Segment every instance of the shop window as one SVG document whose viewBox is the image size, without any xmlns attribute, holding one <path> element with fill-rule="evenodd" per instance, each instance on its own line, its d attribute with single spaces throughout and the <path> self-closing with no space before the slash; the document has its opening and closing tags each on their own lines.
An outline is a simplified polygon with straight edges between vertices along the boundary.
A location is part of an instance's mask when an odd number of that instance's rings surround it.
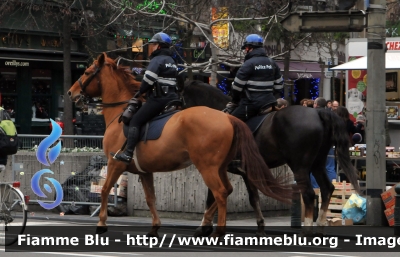
<svg viewBox="0 0 400 257">
<path fill-rule="evenodd" d="M 17 103 L 16 83 L 17 69 L 15 68 L 0 68 L 0 104 L 4 109 L 8 111 L 11 117 L 11 118 L 15 118 L 16 103 Z"/>
<path fill-rule="evenodd" d="M 49 115 L 52 105 L 51 106 L 52 101 L 51 88 L 51 70 L 39 69 L 33 69 L 32 72 L 32 121 L 40 121 L 44 119 L 48 122 Z"/>
</svg>

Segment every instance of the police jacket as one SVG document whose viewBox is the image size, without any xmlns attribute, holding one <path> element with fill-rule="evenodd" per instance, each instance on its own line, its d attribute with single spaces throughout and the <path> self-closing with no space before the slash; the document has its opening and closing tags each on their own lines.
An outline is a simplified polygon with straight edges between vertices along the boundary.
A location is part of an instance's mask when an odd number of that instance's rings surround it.
<svg viewBox="0 0 400 257">
<path fill-rule="evenodd" d="M 267 56 L 265 50 L 262 48 L 255 48 L 245 56 L 245 61 L 237 73 L 232 86 L 233 101 L 237 102 L 239 101 L 243 91 L 249 91 L 245 94 L 248 98 L 252 96 L 256 97 L 260 95 L 267 95 L 271 97 L 271 101 L 273 101 L 273 90 L 279 90 L 283 88 L 283 80 L 280 69 L 274 61 Z"/>
<path fill-rule="evenodd" d="M 176 78 L 178 74 L 177 70 L 178 70 L 176 63 L 172 57 L 172 52 L 168 49 L 162 48 L 153 52 L 150 57 L 151 60 L 144 75 L 140 88 L 140 93 L 142 94 L 147 92 L 147 95 L 151 97 L 170 96 L 175 96 L 177 83 Z M 161 93 L 161 95 L 156 95 Z"/>
</svg>

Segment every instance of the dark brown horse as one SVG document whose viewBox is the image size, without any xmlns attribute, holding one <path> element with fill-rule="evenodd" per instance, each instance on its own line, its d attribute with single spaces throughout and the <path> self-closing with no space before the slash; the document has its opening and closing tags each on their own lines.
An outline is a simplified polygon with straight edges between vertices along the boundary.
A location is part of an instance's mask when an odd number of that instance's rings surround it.
<svg viewBox="0 0 400 257">
<path fill-rule="evenodd" d="M 176 113 L 167 121 L 160 137 L 156 140 L 141 141 L 137 146 L 135 156 L 138 166 L 133 162 L 128 166 L 111 158 L 108 159 L 108 174 L 101 193 L 102 203 L 96 232 L 101 233 L 107 231 L 106 221 L 107 217 L 107 204 L 109 192 L 120 175 L 126 170 L 140 176 L 148 205 L 152 215 L 152 228 L 148 235 L 156 236 L 161 223 L 155 205 L 153 178 L 153 172 L 167 172 L 182 169 L 194 163 L 216 200 L 218 211 L 218 227 L 214 235 L 217 236 L 225 234 L 226 216 L 226 203 L 228 195 L 232 192 L 232 187 L 227 177 L 227 166 L 239 152 L 243 163 L 242 167 L 256 187 L 265 194 L 282 201 L 290 201 L 291 193 L 290 187 L 279 184 L 263 161 L 250 130 L 242 121 L 216 110 L 206 107 L 195 107 L 188 110 L 184 110 Z M 113 60 L 102 54 L 98 58 L 71 87 L 68 94 L 77 106 L 82 106 L 83 97 L 101 97 L 103 102 L 103 112 L 107 127 L 103 141 L 103 148 L 106 156 L 110 156 L 110 152 L 117 152 L 126 139 L 123 133 L 123 123 L 118 123 L 118 118 L 127 102 L 138 90 L 140 85 L 125 67 L 118 67 Z M 206 212 L 203 221 L 203 225 L 209 225 L 213 216 Z"/>
<path fill-rule="evenodd" d="M 339 116 L 328 110 L 308 108 L 301 106 L 290 106 L 269 115 L 254 135 L 260 152 L 269 168 L 274 168 L 286 164 L 291 168 L 302 195 L 305 207 L 304 234 L 311 234 L 313 222 L 313 204 L 315 194 L 310 181 L 310 173 L 312 173 L 320 187 L 322 202 L 317 222 L 319 232 L 323 232 L 323 226 L 327 226 L 326 214 L 330 199 L 334 188 L 325 171 L 325 166 L 329 149 L 335 144 L 338 161 L 349 181 L 354 185 L 355 189 L 359 192 L 359 186 L 357 180 L 357 174 L 350 160 L 349 153 L 349 137 L 345 125 Z M 185 109 L 195 106 L 207 106 L 222 111 L 231 98 L 223 94 L 221 90 L 208 84 L 198 81 L 186 82 L 181 94 Z M 230 167 L 229 172 L 241 175 L 245 181 L 249 194 L 250 203 L 255 210 L 258 228 L 257 234 L 264 234 L 264 219 L 260 209 L 258 192 L 245 173 Z M 214 200 L 209 191 L 207 206 L 212 206 Z"/>
</svg>

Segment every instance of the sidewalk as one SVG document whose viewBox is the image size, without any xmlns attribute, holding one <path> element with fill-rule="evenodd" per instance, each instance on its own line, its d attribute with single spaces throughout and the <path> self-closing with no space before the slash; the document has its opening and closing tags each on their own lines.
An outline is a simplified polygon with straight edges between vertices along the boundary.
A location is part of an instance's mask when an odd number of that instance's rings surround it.
<svg viewBox="0 0 400 257">
<path fill-rule="evenodd" d="M 91 223 L 96 224 L 99 220 L 99 216 L 91 217 L 88 215 L 68 215 L 60 216 L 59 214 L 51 212 L 34 212 L 34 217 L 28 212 L 28 220 L 44 220 L 55 221 L 74 222 Z M 116 217 L 108 216 L 107 223 L 111 225 L 119 225 L 148 224 L 152 223 L 151 217 L 146 217 L 126 216 Z M 199 226 L 202 220 L 188 220 L 180 219 L 164 218 L 160 218 L 162 225 L 168 225 L 195 226 Z M 290 216 L 284 216 L 280 217 L 265 217 L 265 223 L 270 226 L 290 227 Z M 227 220 L 227 226 L 245 226 L 252 227 L 256 226 L 256 219 L 242 219 L 240 220 Z"/>
<path fill-rule="evenodd" d="M 339 238 L 343 238 L 356 239 L 356 235 L 380 237 L 394 237 L 394 227 L 374 227 L 363 225 L 354 225 L 352 226 L 340 226 L 326 227 L 325 230 L 327 236 L 335 236 Z M 30 221 L 41 220 L 68 222 L 90 223 L 96 225 L 99 219 L 99 216 L 91 217 L 88 215 L 69 215 L 61 216 L 57 213 L 45 212 L 35 212 L 34 215 L 28 214 L 28 227 Z M 301 229 L 291 228 L 291 216 L 281 216 L 279 217 L 265 217 L 265 231 L 267 235 L 279 235 L 286 234 L 290 235 L 299 234 Z M 151 217 L 134 217 L 130 216 L 114 217 L 109 216 L 106 223 L 110 226 L 121 225 L 147 225 L 151 224 Z M 245 232 L 254 234 L 256 230 L 256 223 L 255 219 L 243 219 L 239 220 L 227 220 L 227 227 L 233 232 Z M 167 218 L 161 218 L 162 226 L 191 226 L 198 227 L 202 220 L 187 220 Z"/>
</svg>

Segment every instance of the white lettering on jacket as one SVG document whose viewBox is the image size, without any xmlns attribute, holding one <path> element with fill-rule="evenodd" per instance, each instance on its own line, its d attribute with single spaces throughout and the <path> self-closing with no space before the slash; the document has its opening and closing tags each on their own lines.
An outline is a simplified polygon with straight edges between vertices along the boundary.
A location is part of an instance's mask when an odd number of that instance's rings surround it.
<svg viewBox="0 0 400 257">
<path fill-rule="evenodd" d="M 272 65 L 257 65 L 259 66 L 255 66 L 255 70 L 266 69 L 272 69 Z"/>
<path fill-rule="evenodd" d="M 172 68 L 170 67 L 177 69 L 177 66 L 176 65 L 171 63 L 169 63 L 165 64 L 166 69 L 167 68 Z"/>
</svg>

